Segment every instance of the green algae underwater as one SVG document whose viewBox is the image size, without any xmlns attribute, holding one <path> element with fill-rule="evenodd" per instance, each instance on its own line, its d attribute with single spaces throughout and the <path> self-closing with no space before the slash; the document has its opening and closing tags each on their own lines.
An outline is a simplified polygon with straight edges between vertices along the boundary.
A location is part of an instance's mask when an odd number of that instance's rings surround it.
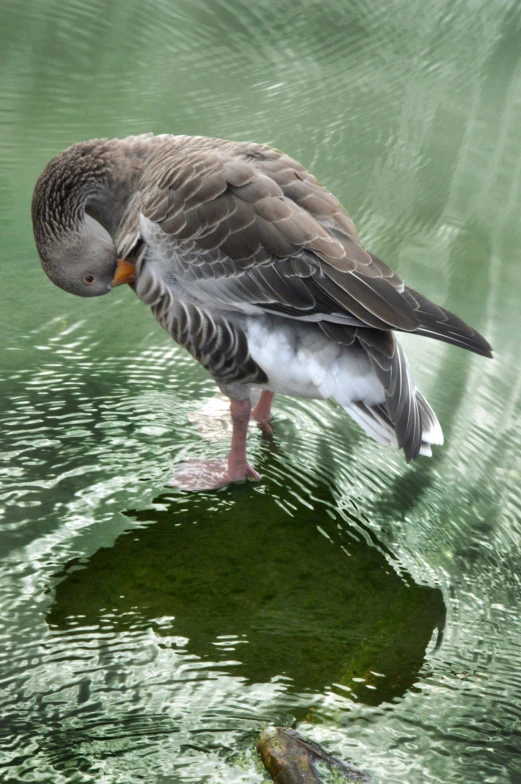
<svg viewBox="0 0 521 784">
<path fill-rule="evenodd" d="M 291 517 L 268 495 L 252 499 L 248 487 L 237 488 L 237 503 L 231 508 L 216 506 L 212 496 L 201 498 L 186 511 L 166 496 L 156 499 L 164 509 L 125 513 L 141 526 L 122 535 L 111 548 L 101 549 L 85 562 L 74 561 L 65 566 L 65 575 L 56 587 L 54 603 L 47 619 L 50 629 L 73 631 L 76 624 L 102 630 L 106 624 L 114 631 L 151 623 L 155 618 L 172 618 L 164 633 L 186 639 L 181 651 L 249 682 L 268 682 L 281 675 L 289 691 L 317 693 L 330 689 L 372 706 L 402 696 L 413 684 L 424 662 L 426 646 L 442 631 L 446 613 L 440 589 L 417 585 L 407 573 L 397 574 L 382 552 L 323 513 L 334 501 L 323 486 L 313 498 L 314 508 L 300 502 Z"/>
</svg>

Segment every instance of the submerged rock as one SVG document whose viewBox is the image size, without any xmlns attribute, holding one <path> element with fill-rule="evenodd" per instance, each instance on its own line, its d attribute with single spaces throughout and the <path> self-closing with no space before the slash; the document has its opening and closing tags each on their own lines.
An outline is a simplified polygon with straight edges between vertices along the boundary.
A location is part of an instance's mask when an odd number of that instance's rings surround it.
<svg viewBox="0 0 521 784">
<path fill-rule="evenodd" d="M 334 776 L 334 780 L 339 782 L 360 782 L 366 784 L 371 781 L 370 777 L 365 773 L 347 764 L 328 754 L 317 744 L 304 738 L 294 731 L 283 727 L 269 727 L 262 731 L 257 747 L 266 768 L 276 784 L 325 784 L 317 768 L 318 765 L 324 765 Z"/>
</svg>

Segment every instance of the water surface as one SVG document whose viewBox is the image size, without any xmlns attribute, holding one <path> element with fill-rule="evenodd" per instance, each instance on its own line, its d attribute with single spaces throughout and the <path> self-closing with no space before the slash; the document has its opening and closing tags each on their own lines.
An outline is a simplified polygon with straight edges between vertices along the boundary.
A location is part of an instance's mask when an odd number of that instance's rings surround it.
<svg viewBox="0 0 521 784">
<path fill-rule="evenodd" d="M 2 351 L 0 588 L 2 599 L 0 697 L 3 780 L 10 782 L 262 782 L 252 751 L 258 731 L 270 722 L 289 725 L 372 774 L 374 782 L 521 782 L 520 423 L 519 332 L 521 172 L 521 13 L 517 3 L 392 0 L 379 4 L 338 0 L 302 3 L 183 0 L 93 2 L 15 0 L 1 3 L 0 196 L 3 249 L 0 315 Z M 248 449 L 265 481 L 196 497 L 164 489 L 174 464 L 187 455 L 226 454 L 226 423 L 197 412 L 218 407 L 212 380 L 169 340 L 129 289 L 88 302 L 54 289 L 41 270 L 31 236 L 29 203 L 36 178 L 52 155 L 74 142 L 98 136 L 121 136 L 149 131 L 197 134 L 270 142 L 302 161 L 340 198 L 354 217 L 365 245 L 392 265 L 410 285 L 469 321 L 492 341 L 496 358 L 490 362 L 449 346 L 409 336 L 403 339 L 418 383 L 439 415 L 447 441 L 432 458 L 406 467 L 401 455 L 372 443 L 333 404 L 278 399 L 275 441 L 270 445 L 252 428 Z"/>
</svg>

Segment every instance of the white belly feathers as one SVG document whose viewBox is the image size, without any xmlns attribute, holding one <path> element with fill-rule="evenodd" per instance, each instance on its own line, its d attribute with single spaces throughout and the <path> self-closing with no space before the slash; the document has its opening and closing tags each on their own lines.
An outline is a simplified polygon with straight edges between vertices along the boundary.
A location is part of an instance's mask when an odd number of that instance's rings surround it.
<svg viewBox="0 0 521 784">
<path fill-rule="evenodd" d="M 370 405 L 384 402 L 384 391 L 374 372 L 367 355 L 356 346 L 343 346 L 333 343 L 314 326 L 277 317 L 265 316 L 261 317 L 246 317 L 240 320 L 247 335 L 251 356 L 266 373 L 269 379 L 267 388 L 275 393 L 318 399 L 334 398 L 340 405 L 345 406 L 356 400 L 362 400 Z"/>
</svg>

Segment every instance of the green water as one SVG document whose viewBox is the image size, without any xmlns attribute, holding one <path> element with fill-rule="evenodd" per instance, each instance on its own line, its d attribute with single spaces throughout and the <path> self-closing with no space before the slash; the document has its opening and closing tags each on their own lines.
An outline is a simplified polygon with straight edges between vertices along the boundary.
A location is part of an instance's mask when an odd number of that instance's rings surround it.
<svg viewBox="0 0 521 784">
<path fill-rule="evenodd" d="M 2 341 L 0 600 L 0 777 L 7 782 L 171 783 L 263 782 L 252 751 L 259 730 L 271 722 L 291 725 L 383 783 L 521 782 L 521 490 L 521 442 L 519 353 L 521 270 L 521 7 L 515 2 L 418 2 L 178 0 L 92 2 L 0 0 L 0 213 L 2 241 L 0 322 Z M 408 336 L 402 339 L 418 382 L 439 416 L 447 442 L 432 458 L 407 467 L 399 453 L 378 447 L 330 403 L 277 399 L 274 444 L 252 428 L 248 452 L 264 481 L 193 497 L 164 488 L 176 462 L 189 455 L 225 455 L 229 441 L 225 418 L 203 413 L 216 404 L 212 380 L 170 341 L 129 289 L 94 300 L 78 300 L 53 287 L 41 270 L 32 239 L 29 210 L 33 185 L 49 158 L 73 142 L 99 136 L 124 136 L 148 131 L 196 134 L 270 142 L 302 161 L 340 198 L 354 217 L 364 244 L 394 267 L 409 285 L 462 316 L 491 340 L 496 359 L 488 361 L 440 343 Z"/>
</svg>

